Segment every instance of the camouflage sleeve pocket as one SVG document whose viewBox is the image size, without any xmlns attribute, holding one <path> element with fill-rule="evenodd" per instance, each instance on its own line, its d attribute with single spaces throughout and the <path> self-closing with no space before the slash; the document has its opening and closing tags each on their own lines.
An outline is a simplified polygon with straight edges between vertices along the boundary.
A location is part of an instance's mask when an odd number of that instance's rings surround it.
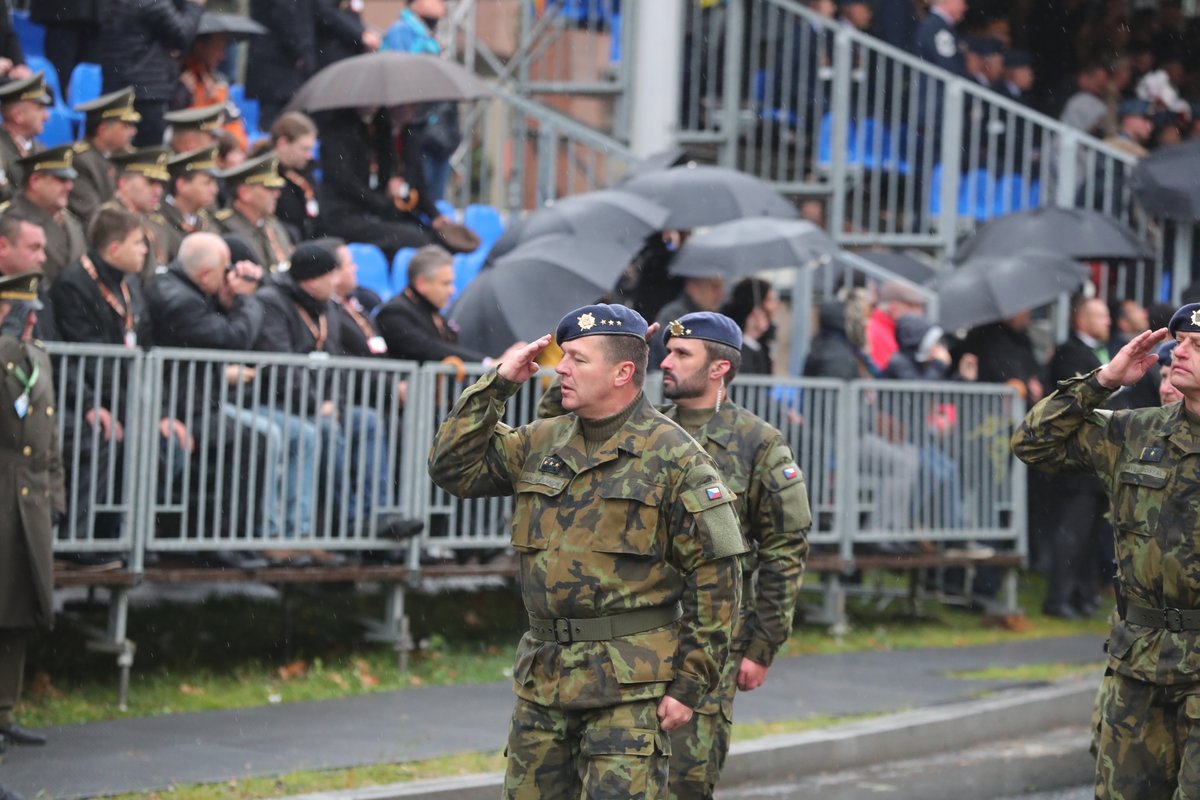
<svg viewBox="0 0 1200 800">
<path fill-rule="evenodd" d="M 733 504 L 736 495 L 722 483 L 713 483 L 705 486 L 685 491 L 680 495 L 685 510 L 694 516 L 707 560 L 714 560 L 743 553 L 748 550 L 742 535 Z"/>
<path fill-rule="evenodd" d="M 811 513 L 803 473 L 795 463 L 788 462 L 771 469 L 764 478 L 764 486 L 773 496 L 778 515 L 778 523 L 785 531 L 804 530 L 811 526 Z"/>
</svg>

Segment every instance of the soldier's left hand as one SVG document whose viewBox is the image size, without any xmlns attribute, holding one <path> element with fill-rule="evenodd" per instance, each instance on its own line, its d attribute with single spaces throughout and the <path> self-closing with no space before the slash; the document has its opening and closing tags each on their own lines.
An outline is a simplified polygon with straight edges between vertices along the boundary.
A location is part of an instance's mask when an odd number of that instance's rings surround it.
<svg viewBox="0 0 1200 800">
<path fill-rule="evenodd" d="M 769 668 L 748 658 L 742 658 L 739 667 L 737 682 L 739 690 L 749 692 L 759 687 L 765 682 Z"/>
<path fill-rule="evenodd" d="M 657 711 L 657 715 L 660 720 L 660 724 L 663 730 L 670 731 L 688 722 L 692 718 L 693 710 L 671 696 L 664 696 L 660 702 Z"/>
</svg>

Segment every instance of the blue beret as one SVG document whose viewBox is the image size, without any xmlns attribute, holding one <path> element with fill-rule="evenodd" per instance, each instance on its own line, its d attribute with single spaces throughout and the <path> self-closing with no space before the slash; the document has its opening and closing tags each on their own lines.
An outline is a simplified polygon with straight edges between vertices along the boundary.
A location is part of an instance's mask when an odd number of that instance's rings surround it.
<svg viewBox="0 0 1200 800">
<path fill-rule="evenodd" d="M 1168 326 L 1169 333 L 1173 337 L 1180 332 L 1200 332 L 1200 303 L 1191 303 L 1183 306 L 1176 311 L 1170 320 Z"/>
<path fill-rule="evenodd" d="M 1004 62 L 1006 68 L 1030 67 L 1034 64 L 1030 53 L 1022 50 L 1012 50 L 1005 54 Z"/>
<path fill-rule="evenodd" d="M 648 326 L 646 320 L 634 310 L 618 304 L 593 304 L 576 309 L 562 318 L 556 330 L 556 341 L 559 345 L 581 337 L 593 335 L 628 335 L 644 339 Z"/>
<path fill-rule="evenodd" d="M 1135 116 L 1133 115 L 1149 117 L 1149 103 L 1143 100 L 1137 99 L 1130 99 L 1123 102 L 1119 105 L 1118 112 L 1118 117 Z"/>
<path fill-rule="evenodd" d="M 664 344 L 674 337 L 701 339 L 727 345 L 739 350 L 742 346 L 742 331 L 732 319 L 722 314 L 711 312 L 692 312 L 668 323 L 663 334 Z"/>
<path fill-rule="evenodd" d="M 1173 358 L 1173 351 L 1177 345 L 1177 341 L 1166 341 L 1158 347 L 1156 352 L 1158 357 L 1159 366 L 1171 366 Z"/>
</svg>

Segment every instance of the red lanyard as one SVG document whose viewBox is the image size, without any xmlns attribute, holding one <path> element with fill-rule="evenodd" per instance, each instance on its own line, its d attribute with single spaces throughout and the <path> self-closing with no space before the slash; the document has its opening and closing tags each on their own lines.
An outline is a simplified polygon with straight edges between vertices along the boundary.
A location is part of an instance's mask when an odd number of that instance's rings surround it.
<svg viewBox="0 0 1200 800">
<path fill-rule="evenodd" d="M 120 285 L 124 302 L 122 306 L 113 293 L 100 278 L 95 266 L 87 255 L 81 256 L 81 262 L 84 269 L 96 284 L 103 298 L 108 304 L 123 320 L 126 334 L 132 333 L 135 322 L 131 307 L 131 296 L 129 288 L 122 278 Z"/>
<path fill-rule="evenodd" d="M 327 322 L 325 314 L 320 314 L 318 318 L 318 324 L 314 325 L 305 311 L 299 304 L 294 304 L 301 319 L 315 340 L 314 352 L 323 350 L 327 334 Z"/>
</svg>

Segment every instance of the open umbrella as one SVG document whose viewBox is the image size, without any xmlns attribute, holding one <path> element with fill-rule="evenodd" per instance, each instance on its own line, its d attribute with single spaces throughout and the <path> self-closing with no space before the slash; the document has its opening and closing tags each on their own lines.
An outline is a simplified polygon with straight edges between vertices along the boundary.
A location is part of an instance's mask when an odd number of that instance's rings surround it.
<svg viewBox="0 0 1200 800">
<path fill-rule="evenodd" d="M 1175 220 L 1191 222 L 1200 219 L 1200 183 L 1195 179 L 1200 172 L 1200 140 L 1160 148 L 1137 163 L 1132 173 L 1130 184 L 1135 197 L 1147 213 Z"/>
<path fill-rule="evenodd" d="M 575 234 L 603 238 L 614 237 L 641 246 L 647 236 L 663 229 L 670 212 L 667 208 L 643 197 L 619 190 L 599 190 L 558 200 L 533 212 L 524 222 L 521 229 L 521 241 L 528 241 L 538 237 L 556 233 Z"/>
<path fill-rule="evenodd" d="M 929 284 L 938 294 L 939 322 L 947 330 L 1002 320 L 1024 310 L 1034 308 L 1077 290 L 1090 275 L 1086 267 L 1061 254 L 1040 250 L 1025 250 L 1014 254 L 1000 257 L 982 256 L 973 258 Z"/>
<path fill-rule="evenodd" d="M 395 106 L 426 102 L 468 100 L 491 95 L 489 87 L 460 65 L 432 55 L 390 52 L 359 55 L 336 62 L 313 75 L 299 90 L 289 105 L 290 109 L 314 111 L 372 106 Z"/>
<path fill-rule="evenodd" d="M 668 169 L 687 164 L 692 159 L 687 150 L 677 145 L 672 145 L 666 149 L 651 154 L 633 164 L 629 172 L 621 178 L 616 185 L 620 186 L 631 180 L 638 175 Z"/>
<path fill-rule="evenodd" d="M 498 260 L 492 269 L 482 271 L 465 289 L 447 316 L 460 328 L 459 340 L 466 347 L 490 354 L 498 354 L 515 341 L 528 341 L 553 331 L 563 315 L 572 309 L 595 301 L 613 288 L 638 248 L 616 240 L 562 235 L 545 236 L 526 242 Z"/>
<path fill-rule="evenodd" d="M 736 220 L 694 231 L 669 266 L 670 274 L 681 277 L 702 277 L 717 276 L 733 280 L 767 269 L 815 265 L 829 260 L 837 250 L 836 244 L 821 228 L 808 221 L 765 218 L 749 218 Z"/>
<path fill-rule="evenodd" d="M 1153 253 L 1145 242 L 1130 228 L 1120 221 L 1096 211 L 1054 207 L 1046 207 L 1009 214 L 986 223 L 958 249 L 954 260 L 961 262 L 980 256 L 1006 256 L 1018 249 L 1040 249 L 1081 260 L 1104 259 L 1138 259 L 1151 257 Z"/>
<path fill-rule="evenodd" d="M 855 255 L 899 277 L 918 284 L 924 284 L 938 274 L 934 268 L 914 257 L 901 252 L 867 250 L 855 252 Z M 835 256 L 834 261 L 821 270 L 830 269 L 836 273 L 847 270 L 854 271 L 854 266 L 843 262 Z"/>
<path fill-rule="evenodd" d="M 671 213 L 666 223 L 666 228 L 688 230 L 749 217 L 799 218 L 795 207 L 765 182 L 753 176 L 727 168 L 690 164 L 683 166 L 640 174 L 621 185 L 621 189 L 650 199 L 670 209 Z"/>
<path fill-rule="evenodd" d="M 242 39 L 247 37 L 267 34 L 269 29 L 250 18 L 233 14 L 205 11 L 201 16 L 196 35 L 223 34 L 232 39 Z"/>
</svg>

